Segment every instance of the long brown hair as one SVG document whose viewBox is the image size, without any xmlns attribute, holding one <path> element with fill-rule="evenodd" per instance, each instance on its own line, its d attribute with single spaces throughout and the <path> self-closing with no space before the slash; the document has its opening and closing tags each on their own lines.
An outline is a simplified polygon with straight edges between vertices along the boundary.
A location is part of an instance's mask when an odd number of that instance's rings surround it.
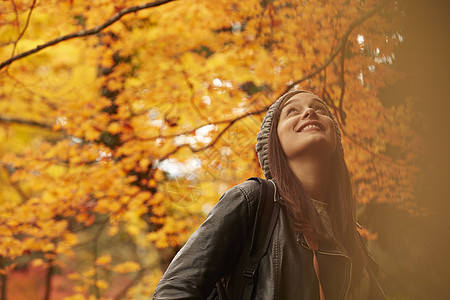
<svg viewBox="0 0 450 300">
<path fill-rule="evenodd" d="M 356 202 L 348 170 L 342 152 L 337 149 L 333 155 L 332 160 L 330 184 L 327 196 L 328 210 L 332 224 L 333 232 L 328 232 L 321 222 L 318 214 L 301 182 L 295 175 L 291 169 L 281 146 L 277 131 L 278 124 L 284 104 L 297 93 L 290 93 L 280 102 L 275 111 L 270 130 L 268 160 L 271 175 L 276 183 L 286 207 L 291 225 L 295 231 L 303 234 L 309 232 L 314 234 L 318 241 L 334 240 L 341 249 L 344 252 L 352 257 L 352 261 L 357 261 L 361 262 L 364 256 L 359 240 L 355 218 Z"/>
</svg>

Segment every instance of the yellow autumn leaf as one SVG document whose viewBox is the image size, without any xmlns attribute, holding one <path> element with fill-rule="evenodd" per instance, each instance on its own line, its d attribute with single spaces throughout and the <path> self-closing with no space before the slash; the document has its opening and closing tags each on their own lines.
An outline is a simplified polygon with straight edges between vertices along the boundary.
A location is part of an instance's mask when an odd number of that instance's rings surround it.
<svg viewBox="0 0 450 300">
<path fill-rule="evenodd" d="M 66 242 L 70 245 L 75 245 L 78 241 L 77 235 L 74 234 L 69 232 L 67 232 L 64 234 L 64 238 Z"/>
<path fill-rule="evenodd" d="M 108 131 L 113 134 L 115 134 L 119 133 L 122 129 L 119 123 L 115 122 L 111 123 L 108 127 Z"/>
<path fill-rule="evenodd" d="M 119 273 L 123 273 L 121 274 L 138 271 L 142 267 L 137 263 L 132 261 L 128 261 L 114 266 L 112 269 L 114 272 Z"/>
<path fill-rule="evenodd" d="M 87 270 L 82 272 L 81 274 L 83 278 L 89 278 L 95 275 L 96 271 L 95 271 L 94 267 L 91 267 Z"/>
<path fill-rule="evenodd" d="M 115 225 L 111 225 L 108 229 L 107 235 L 108 234 L 109 236 L 113 236 L 116 235 L 119 230 L 119 226 Z"/>
<path fill-rule="evenodd" d="M 78 273 L 71 273 L 67 275 L 68 278 L 72 280 L 76 280 L 80 278 L 80 274 Z"/>
<path fill-rule="evenodd" d="M 107 289 L 109 285 L 108 282 L 107 282 L 104 280 L 97 280 L 95 284 L 96 284 L 96 286 L 100 289 Z"/>
<path fill-rule="evenodd" d="M 87 299 L 84 294 L 80 293 L 81 294 L 77 294 L 69 296 L 64 297 L 63 300 L 85 300 Z M 78 292 L 83 292 L 84 290 L 84 288 L 79 288 L 82 290 Z M 76 289 L 77 291 L 77 288 Z"/>
<path fill-rule="evenodd" d="M 44 264 L 44 261 L 43 260 L 39 258 L 40 259 L 34 259 L 32 262 L 33 266 L 40 266 Z"/>
<path fill-rule="evenodd" d="M 144 169 L 146 169 L 150 163 L 150 160 L 148 158 L 144 158 L 139 161 L 139 166 Z"/>
<path fill-rule="evenodd" d="M 101 266 L 107 265 L 111 262 L 112 258 L 111 255 L 107 254 L 108 255 L 104 255 L 97 258 L 95 262 L 96 265 L 103 265 Z"/>
</svg>

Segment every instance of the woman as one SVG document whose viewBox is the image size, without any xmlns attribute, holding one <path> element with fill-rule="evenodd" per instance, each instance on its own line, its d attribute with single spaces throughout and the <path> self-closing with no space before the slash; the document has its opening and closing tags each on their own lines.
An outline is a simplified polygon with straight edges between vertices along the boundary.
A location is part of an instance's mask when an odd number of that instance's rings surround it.
<svg viewBox="0 0 450 300">
<path fill-rule="evenodd" d="M 279 201 L 282 205 L 266 255 L 261 259 L 251 299 L 341 299 L 346 300 L 385 299 L 374 275 L 376 265 L 369 255 L 356 229 L 355 214 L 355 200 L 344 158 L 340 131 L 330 110 L 320 98 L 308 91 L 291 91 L 279 98 L 269 109 L 263 121 L 258 135 L 256 148 L 261 166 L 267 179 L 273 180 L 280 196 Z M 240 299 L 242 294 L 242 275 L 238 272 L 244 245 L 253 227 L 260 186 L 257 181 L 247 181 L 226 191 L 204 222 L 175 257 L 158 285 L 153 299 L 206 299 L 217 281 L 223 278 L 229 299 Z"/>
</svg>

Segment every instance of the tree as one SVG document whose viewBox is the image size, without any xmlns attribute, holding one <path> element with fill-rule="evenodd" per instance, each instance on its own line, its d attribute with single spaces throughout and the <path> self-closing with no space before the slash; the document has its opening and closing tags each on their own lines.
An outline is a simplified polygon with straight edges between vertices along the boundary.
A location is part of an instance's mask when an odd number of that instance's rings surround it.
<svg viewBox="0 0 450 300">
<path fill-rule="evenodd" d="M 291 88 L 307 88 L 319 94 L 333 110 L 342 129 L 346 157 L 360 204 L 359 217 L 364 219 L 369 203 L 391 203 L 413 212 L 419 212 L 413 196 L 417 170 L 411 163 L 417 153 L 419 138 L 412 130 L 414 97 L 399 99 L 393 106 L 380 97 L 379 91 L 402 76 L 392 67 L 396 47 L 402 43 L 401 18 L 402 7 L 396 2 L 347 0 L 332 1 L 158 1 L 147 3 L 140 1 L 89 2 L 59 1 L 57 5 L 22 1 L 1 2 L 0 93 L 0 119 L 5 142 L 3 148 L 2 181 L 8 188 L 3 192 L 0 207 L 2 283 L 2 299 L 6 299 L 7 279 L 20 269 L 45 266 L 47 276 L 43 296 L 49 300 L 54 275 L 63 274 L 74 282 L 67 291 L 68 299 L 103 298 L 143 297 L 150 294 L 166 265 L 226 188 L 251 176 L 261 175 L 254 149 L 255 137 L 264 113 L 276 98 Z"/>
</svg>

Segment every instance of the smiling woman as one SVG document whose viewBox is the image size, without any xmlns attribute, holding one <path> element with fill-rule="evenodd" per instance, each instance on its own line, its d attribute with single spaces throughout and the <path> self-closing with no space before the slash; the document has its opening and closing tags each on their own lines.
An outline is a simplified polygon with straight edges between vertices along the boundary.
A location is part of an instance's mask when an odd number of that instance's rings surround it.
<svg viewBox="0 0 450 300">
<path fill-rule="evenodd" d="M 355 212 L 355 198 L 353 194 L 348 171 L 345 163 L 340 131 L 332 113 L 319 97 L 307 91 L 292 91 L 279 98 L 268 110 L 257 136 L 256 151 L 265 176 L 275 187 L 274 197 L 260 197 L 262 186 L 256 181 L 247 181 L 232 188 L 224 194 L 204 222 L 175 257 L 158 285 L 153 299 L 217 299 L 210 295 L 215 284 L 220 291 L 218 299 L 332 299 L 349 300 L 386 299 L 376 279 L 377 267 L 362 241 L 356 229 Z M 250 282 L 246 281 L 248 274 L 241 264 L 249 254 L 252 261 L 252 248 L 248 249 L 249 240 L 253 241 L 260 201 L 273 201 L 277 202 L 272 218 L 273 230 L 266 233 L 269 237 L 267 251 L 260 260 Z"/>
</svg>

